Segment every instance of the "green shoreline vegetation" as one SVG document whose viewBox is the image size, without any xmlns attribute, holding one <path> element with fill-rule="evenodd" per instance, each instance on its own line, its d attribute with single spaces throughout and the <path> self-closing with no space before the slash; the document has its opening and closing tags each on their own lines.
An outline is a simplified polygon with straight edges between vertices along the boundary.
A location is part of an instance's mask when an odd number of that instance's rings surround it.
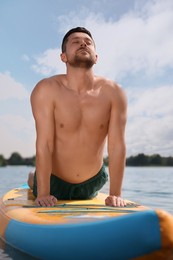
<svg viewBox="0 0 173 260">
<path fill-rule="evenodd" d="M 167 157 L 163 157 L 158 154 L 150 155 L 146 155 L 142 153 L 140 153 L 140 154 L 126 158 L 126 166 L 134 166 L 138 167 L 145 166 L 173 166 L 173 157 L 171 156 Z M 24 165 L 27 166 L 35 166 L 35 156 L 24 158 L 17 152 L 13 152 L 10 157 L 7 160 L 1 153 L 0 156 L 0 167 L 4 167 L 9 165 L 14 166 Z M 107 165 L 108 167 L 109 162 L 109 158 L 105 156 L 104 161 L 105 165 Z"/>
<path fill-rule="evenodd" d="M 139 154 L 135 156 L 131 156 L 127 158 L 126 159 L 126 166 L 144 167 L 147 166 L 173 166 L 173 157 L 171 156 L 167 157 L 163 157 L 158 154 L 148 155 L 146 155 L 142 153 Z M 106 165 L 108 165 L 109 161 L 109 159 L 108 157 L 104 159 Z"/>
<path fill-rule="evenodd" d="M 0 156 L 0 167 L 9 166 L 7 165 L 13 166 L 11 165 L 16 166 L 20 165 L 31 166 L 35 166 L 35 156 L 26 158 L 24 158 L 17 152 L 13 152 L 15 153 L 12 153 L 10 157 L 7 160 L 1 153 Z"/>
</svg>

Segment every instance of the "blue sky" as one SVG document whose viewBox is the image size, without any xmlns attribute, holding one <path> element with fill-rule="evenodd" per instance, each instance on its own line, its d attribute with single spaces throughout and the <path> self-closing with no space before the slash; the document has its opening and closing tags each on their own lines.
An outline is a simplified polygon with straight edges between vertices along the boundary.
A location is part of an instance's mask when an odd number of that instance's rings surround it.
<svg viewBox="0 0 173 260">
<path fill-rule="evenodd" d="M 94 68 L 95 74 L 107 77 L 119 83 L 126 92 L 128 100 L 128 118 L 126 132 L 127 156 L 134 155 L 140 153 L 153 154 L 158 153 L 164 156 L 173 155 L 173 26 L 173 0 L 82 0 L 71 0 L 67 1 L 59 0 L 0 0 L 0 7 L 0 105 L 0 153 L 7 158 L 15 151 L 19 152 L 23 156 L 31 156 L 35 154 L 35 128 L 29 101 L 31 92 L 37 82 L 43 78 L 56 74 L 65 73 L 65 67 L 59 57 L 62 38 L 66 31 L 73 27 L 84 26 L 90 30 L 95 40 L 99 59 Z"/>
</svg>

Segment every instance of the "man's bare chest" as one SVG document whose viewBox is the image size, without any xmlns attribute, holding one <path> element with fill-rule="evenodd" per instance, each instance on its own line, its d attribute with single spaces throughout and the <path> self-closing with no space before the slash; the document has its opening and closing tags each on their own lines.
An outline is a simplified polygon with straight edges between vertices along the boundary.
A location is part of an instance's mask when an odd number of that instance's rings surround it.
<svg viewBox="0 0 173 260">
<path fill-rule="evenodd" d="M 102 127 L 102 128 L 107 125 L 109 120 L 111 107 L 110 103 L 108 99 L 102 95 L 98 96 L 90 95 L 83 95 L 79 96 L 71 95 L 70 96 L 66 96 L 61 98 L 62 99 L 57 100 L 55 108 L 55 122 L 58 128 L 66 128 L 66 130 L 72 130 L 81 127 L 85 127 L 91 130 L 95 128 Z"/>
</svg>

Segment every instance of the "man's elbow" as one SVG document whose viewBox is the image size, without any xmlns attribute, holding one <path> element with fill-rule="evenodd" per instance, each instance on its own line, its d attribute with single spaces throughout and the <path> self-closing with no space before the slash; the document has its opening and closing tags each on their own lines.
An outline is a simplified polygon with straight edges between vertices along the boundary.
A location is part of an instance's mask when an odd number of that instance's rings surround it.
<svg viewBox="0 0 173 260">
<path fill-rule="evenodd" d="M 52 155 L 53 153 L 54 147 L 53 143 L 49 142 L 46 142 L 41 144 L 38 142 L 36 142 L 36 151 L 37 155 L 41 155 L 45 153 Z"/>
<path fill-rule="evenodd" d="M 109 148 L 108 146 L 108 153 L 110 157 L 112 155 L 113 157 L 117 156 L 122 158 L 124 157 L 125 159 L 126 155 L 126 145 L 123 141 L 123 143 L 115 145 L 113 148 L 111 144 Z"/>
</svg>

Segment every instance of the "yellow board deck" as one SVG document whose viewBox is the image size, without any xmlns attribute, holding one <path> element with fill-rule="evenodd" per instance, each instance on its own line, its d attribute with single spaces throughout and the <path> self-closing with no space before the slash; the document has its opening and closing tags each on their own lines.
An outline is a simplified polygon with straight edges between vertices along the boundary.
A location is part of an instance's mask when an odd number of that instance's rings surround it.
<svg viewBox="0 0 173 260">
<path fill-rule="evenodd" d="M 34 205 L 34 197 L 31 190 L 29 189 L 18 188 L 10 191 L 3 197 L 4 210 L 5 210 L 7 217 L 24 222 L 39 224 L 50 224 L 57 223 L 55 224 L 66 223 L 76 223 L 78 222 L 98 220 L 104 218 L 119 216 L 121 215 L 149 209 L 148 207 L 140 205 L 134 202 L 126 200 L 127 206 L 125 207 L 111 207 L 105 206 L 104 201 L 107 195 L 100 192 L 97 197 L 93 199 L 89 200 L 79 200 L 65 201 L 59 200 L 54 207 L 38 207 Z"/>
</svg>

